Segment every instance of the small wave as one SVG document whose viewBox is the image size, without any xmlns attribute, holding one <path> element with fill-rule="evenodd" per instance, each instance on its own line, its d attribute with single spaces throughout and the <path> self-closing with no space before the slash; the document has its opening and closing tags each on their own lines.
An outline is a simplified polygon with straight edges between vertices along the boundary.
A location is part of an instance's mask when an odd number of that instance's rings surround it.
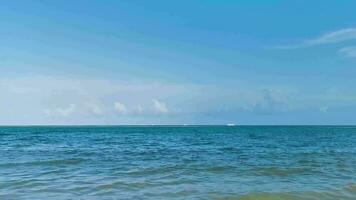
<svg viewBox="0 0 356 200">
<path fill-rule="evenodd" d="M 116 181 L 114 182 L 102 184 L 99 185 L 94 188 L 94 191 L 98 192 L 105 191 L 109 191 L 117 189 L 124 189 L 124 188 L 128 190 L 139 189 L 143 189 L 149 187 L 153 187 L 154 185 L 154 184 L 147 182 L 134 182 L 130 183 L 121 181 Z"/>
<path fill-rule="evenodd" d="M 275 193 L 277 194 L 269 193 L 251 193 L 253 194 L 249 194 L 240 196 L 231 196 L 221 197 L 213 198 L 216 200 L 297 200 L 293 195 L 286 193 Z"/>
<path fill-rule="evenodd" d="M 139 170 L 131 171 L 127 173 L 128 175 L 135 176 L 143 176 L 159 174 L 170 173 L 174 173 L 172 172 L 178 171 L 184 168 L 180 165 L 173 165 L 171 166 L 166 166 L 154 167 L 146 168 Z"/>
<path fill-rule="evenodd" d="M 49 160 L 40 160 L 28 162 L 10 163 L 8 163 L 0 164 L 0 167 L 6 168 L 8 167 L 27 166 L 40 166 L 44 165 L 45 166 L 52 165 L 56 166 L 57 165 L 74 165 L 79 164 L 85 161 L 85 159 L 79 158 L 71 158 L 67 159 Z"/>
<path fill-rule="evenodd" d="M 232 171 L 236 168 L 232 166 L 212 166 L 214 167 L 209 167 L 204 169 L 205 171 L 213 173 L 224 173 Z"/>
<path fill-rule="evenodd" d="M 352 200 L 356 199 L 356 194 L 349 194 L 345 193 L 342 191 L 329 191 L 325 192 L 293 192 L 269 193 L 259 192 L 242 195 L 231 196 L 219 197 L 214 198 L 214 199 L 219 200 L 302 200 L 333 200 L 337 199 L 348 200 Z"/>
<path fill-rule="evenodd" d="M 23 180 L 13 181 L 6 186 L 12 189 L 30 188 L 35 188 L 47 185 L 46 183 L 40 180 L 36 179 L 26 179 L 28 180 Z"/>
<path fill-rule="evenodd" d="M 232 153 L 241 153 L 241 150 L 239 148 L 235 147 L 222 147 L 224 148 L 220 148 L 219 150 L 225 153 L 227 152 Z"/>
<path fill-rule="evenodd" d="M 187 199 L 197 193 L 197 191 L 193 190 L 180 190 L 182 191 L 171 192 L 153 193 L 146 193 L 145 196 L 148 197 L 153 197 L 155 199 L 168 199 L 177 198 L 181 199 L 182 198 Z"/>
<path fill-rule="evenodd" d="M 356 194 L 356 184 L 354 183 L 352 184 L 348 184 L 345 188 L 345 190 L 349 192 L 354 193 Z"/>
<path fill-rule="evenodd" d="M 256 167 L 255 173 L 265 176 L 275 176 L 284 177 L 292 175 L 296 175 L 301 174 L 310 173 L 313 171 L 309 168 L 288 168 L 270 167 L 258 167 L 257 169 Z"/>
</svg>

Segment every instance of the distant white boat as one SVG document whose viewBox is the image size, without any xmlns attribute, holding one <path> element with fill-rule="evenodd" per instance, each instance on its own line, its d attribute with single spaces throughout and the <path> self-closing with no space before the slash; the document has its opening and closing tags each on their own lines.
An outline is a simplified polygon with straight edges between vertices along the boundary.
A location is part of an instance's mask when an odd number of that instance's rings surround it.
<svg viewBox="0 0 356 200">
<path fill-rule="evenodd" d="M 228 123 L 230 124 L 227 124 L 227 126 L 234 126 L 236 125 L 232 123 Z"/>
</svg>

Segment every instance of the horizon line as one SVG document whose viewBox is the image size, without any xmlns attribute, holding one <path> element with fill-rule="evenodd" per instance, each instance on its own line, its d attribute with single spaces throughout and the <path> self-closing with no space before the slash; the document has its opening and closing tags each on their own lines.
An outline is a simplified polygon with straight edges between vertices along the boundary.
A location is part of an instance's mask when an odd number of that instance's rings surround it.
<svg viewBox="0 0 356 200">
<path fill-rule="evenodd" d="M 207 126 L 225 126 L 229 127 L 244 126 L 356 126 L 356 124 L 232 124 L 234 125 L 228 124 L 21 124 L 23 125 L 17 124 L 7 124 L 9 125 L 4 124 L 0 125 L 0 129 L 2 127 L 56 127 L 85 127 L 83 126 L 92 127 L 101 127 L 105 126 L 110 127 L 117 127 L 121 126 L 122 127 L 128 126 L 147 127 L 159 127 L 159 126 L 163 127 L 165 126 L 178 127 Z"/>
</svg>

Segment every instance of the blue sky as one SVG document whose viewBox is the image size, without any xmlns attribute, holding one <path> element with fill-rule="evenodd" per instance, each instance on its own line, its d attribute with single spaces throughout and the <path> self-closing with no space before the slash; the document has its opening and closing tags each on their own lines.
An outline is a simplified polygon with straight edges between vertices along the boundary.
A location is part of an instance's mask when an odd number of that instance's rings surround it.
<svg viewBox="0 0 356 200">
<path fill-rule="evenodd" d="M 356 15 L 354 11 L 356 1 L 240 1 L 236 0 L 158 1 L 80 1 L 41 1 L 2 1 L 0 25 L 0 124 L 225 124 L 229 123 L 244 124 L 356 124 L 356 119 L 353 115 L 356 111 Z"/>
</svg>

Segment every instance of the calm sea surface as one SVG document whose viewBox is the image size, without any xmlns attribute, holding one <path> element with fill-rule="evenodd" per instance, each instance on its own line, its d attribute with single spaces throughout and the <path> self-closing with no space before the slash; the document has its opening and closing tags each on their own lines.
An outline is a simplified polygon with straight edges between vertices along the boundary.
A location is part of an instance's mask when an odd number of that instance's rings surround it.
<svg viewBox="0 0 356 200">
<path fill-rule="evenodd" d="M 280 200 L 297 199 L 356 199 L 356 127 L 352 126 L 237 126 L 233 127 L 221 126 L 149 127 L 0 127 L 0 200 L 15 199 L 121 199 L 259 199 L 263 200 L 272 199 Z"/>
</svg>

